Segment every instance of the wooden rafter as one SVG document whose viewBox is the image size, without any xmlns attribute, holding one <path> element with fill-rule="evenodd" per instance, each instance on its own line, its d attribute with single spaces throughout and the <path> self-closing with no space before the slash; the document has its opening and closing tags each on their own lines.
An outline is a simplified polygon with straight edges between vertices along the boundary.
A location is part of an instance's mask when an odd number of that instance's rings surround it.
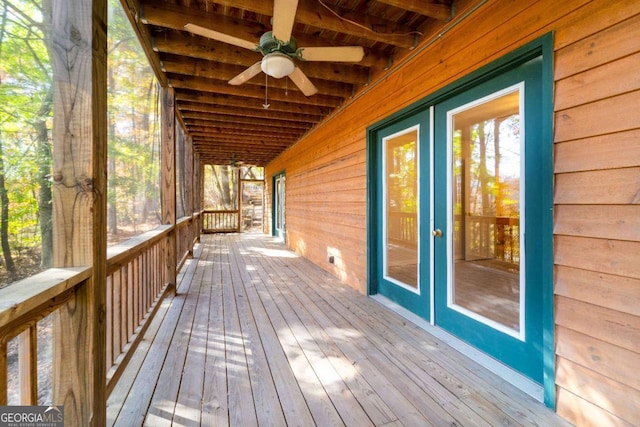
<svg viewBox="0 0 640 427">
<path fill-rule="evenodd" d="M 154 40 L 154 49 L 160 53 L 183 57 L 188 60 L 183 62 L 194 63 L 193 67 L 198 67 L 197 62 L 204 60 L 211 65 L 220 63 L 248 67 L 261 60 L 261 55 L 247 50 L 235 48 L 222 43 L 204 39 L 200 37 L 178 37 L 173 37 L 164 35 Z M 309 78 L 343 82 L 354 84 L 366 84 L 369 80 L 369 73 L 365 67 L 332 63 L 306 63 L 301 62 L 297 64 Z"/>
<path fill-rule="evenodd" d="M 354 0 L 347 2 L 335 0 L 298 0 L 292 33 L 299 47 L 363 46 L 364 56 L 359 63 L 337 62 L 306 62 L 296 58 L 295 63 L 318 91 L 313 95 L 305 97 L 295 84 L 287 78 L 278 79 L 268 78 L 261 72 L 238 86 L 230 85 L 228 81 L 263 59 L 260 52 L 193 34 L 185 30 L 185 25 L 191 23 L 246 41 L 248 46 L 259 43 L 261 36 L 272 28 L 273 1 L 247 0 L 211 0 L 204 2 L 189 0 L 123 0 L 123 5 L 136 29 L 161 83 L 174 89 L 179 118 L 202 161 L 226 164 L 231 158 L 255 164 L 264 165 L 318 124 L 336 108 L 343 105 L 373 81 L 384 77 L 388 69 L 418 43 L 422 33 L 438 31 L 451 17 L 452 9 L 450 0 Z"/>
<path fill-rule="evenodd" d="M 202 61 L 194 61 L 190 63 L 171 59 L 163 61 L 163 70 L 168 73 L 185 75 L 220 80 L 226 83 L 244 70 L 244 67 L 240 67 L 226 64 L 219 64 L 214 67 L 210 62 Z M 316 80 L 315 85 L 318 89 L 318 93 L 338 97 L 344 97 L 345 94 L 349 94 L 353 89 L 352 85 L 335 81 L 325 80 Z M 298 89 L 288 78 L 278 79 L 269 78 L 268 83 L 270 87 L 286 90 L 298 91 Z M 265 75 L 261 73 L 245 84 L 265 86 Z"/>
<path fill-rule="evenodd" d="M 449 21 L 452 17 L 452 8 L 450 4 L 438 1 L 420 0 L 377 0 L 380 2 L 416 13 L 422 15 L 428 16 L 435 19 L 443 21 Z"/>
</svg>

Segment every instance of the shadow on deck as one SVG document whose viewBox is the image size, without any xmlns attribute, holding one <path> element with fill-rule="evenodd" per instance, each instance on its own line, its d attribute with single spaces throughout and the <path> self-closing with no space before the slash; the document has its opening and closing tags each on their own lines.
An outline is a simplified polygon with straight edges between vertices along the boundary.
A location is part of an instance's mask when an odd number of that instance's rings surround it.
<svg viewBox="0 0 640 427">
<path fill-rule="evenodd" d="M 385 425 L 427 426 L 432 425 L 566 425 L 560 418 L 531 397 L 502 380 L 408 321 L 345 285 L 307 260 L 298 256 L 267 236 L 254 234 L 236 235 L 204 235 L 193 260 L 188 260 L 179 278 L 178 296 L 164 301 L 108 402 L 108 424 L 120 426 L 153 425 L 203 426 L 222 425 L 247 426 L 255 425 L 348 426 Z"/>
</svg>

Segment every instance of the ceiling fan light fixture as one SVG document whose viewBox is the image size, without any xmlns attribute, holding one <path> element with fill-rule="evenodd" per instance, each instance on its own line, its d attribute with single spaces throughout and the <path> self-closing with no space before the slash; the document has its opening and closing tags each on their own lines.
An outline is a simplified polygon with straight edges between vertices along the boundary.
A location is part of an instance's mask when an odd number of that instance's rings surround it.
<svg viewBox="0 0 640 427">
<path fill-rule="evenodd" d="M 278 79 L 286 76 L 293 72 L 295 66 L 291 58 L 284 54 L 278 52 L 274 52 L 264 56 L 261 63 L 261 68 L 264 73 L 270 76 Z"/>
</svg>

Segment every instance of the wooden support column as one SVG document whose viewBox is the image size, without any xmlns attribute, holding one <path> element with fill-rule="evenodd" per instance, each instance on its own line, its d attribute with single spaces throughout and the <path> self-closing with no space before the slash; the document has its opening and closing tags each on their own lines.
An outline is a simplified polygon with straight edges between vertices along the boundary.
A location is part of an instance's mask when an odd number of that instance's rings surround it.
<svg viewBox="0 0 640 427">
<path fill-rule="evenodd" d="M 166 277 L 169 283 L 169 292 L 176 294 L 177 239 L 177 232 L 175 225 L 177 220 L 176 205 L 176 129 L 175 102 L 175 92 L 173 88 L 169 87 L 162 88 L 161 111 L 161 143 L 162 147 L 161 168 L 161 177 L 162 187 L 161 192 L 162 214 L 162 224 L 175 226 L 168 236 L 167 253 L 165 261 L 165 269 Z"/>
<path fill-rule="evenodd" d="M 196 230 L 198 241 L 200 241 L 200 237 L 202 233 L 203 227 L 203 222 L 202 209 L 203 211 L 204 187 L 203 183 L 204 175 L 204 166 L 201 162 L 199 153 L 194 153 L 194 157 L 195 185 L 196 189 L 195 194 L 195 210 L 200 214 L 198 220 Z"/>
<path fill-rule="evenodd" d="M 242 195 L 241 169 L 239 165 L 236 169 L 236 178 L 237 200 L 237 212 L 238 217 L 237 221 L 237 232 L 242 232 L 242 204 L 243 200 Z"/>
<path fill-rule="evenodd" d="M 54 405 L 64 405 L 65 426 L 102 426 L 106 424 L 106 327 L 105 323 L 106 289 L 106 196 L 107 116 L 106 78 L 107 56 L 106 29 L 107 9 L 106 0 L 52 0 L 52 41 L 50 50 L 53 73 L 54 104 L 53 141 L 53 211 L 54 245 L 53 262 L 56 267 L 92 266 L 92 277 L 83 285 L 78 287 L 72 299 L 54 313 Z"/>
<path fill-rule="evenodd" d="M 188 229 L 187 237 L 188 245 L 188 257 L 193 258 L 193 244 L 195 237 L 195 226 L 193 214 L 194 212 L 195 184 L 194 179 L 194 169 L 193 165 L 194 155 L 192 136 L 187 136 L 185 131 L 184 152 L 184 156 L 185 160 L 184 165 L 184 178 L 185 186 L 184 190 L 185 194 L 185 215 L 192 217 Z"/>
</svg>

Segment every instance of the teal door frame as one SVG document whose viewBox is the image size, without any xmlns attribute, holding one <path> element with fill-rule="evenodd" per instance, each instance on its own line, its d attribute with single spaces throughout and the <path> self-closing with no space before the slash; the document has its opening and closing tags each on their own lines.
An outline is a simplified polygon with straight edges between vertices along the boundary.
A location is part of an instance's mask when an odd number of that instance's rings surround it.
<svg viewBox="0 0 640 427">
<path fill-rule="evenodd" d="M 378 184 L 380 149 L 379 145 L 380 133 L 389 125 L 425 111 L 437 104 L 469 90 L 478 85 L 517 67 L 537 57 L 542 56 L 540 143 L 537 153 L 541 158 L 536 185 L 540 186 L 539 210 L 540 235 L 535 237 L 538 241 L 537 255 L 540 260 L 540 321 L 542 325 L 542 384 L 544 391 L 544 403 L 549 407 L 555 409 L 556 400 L 555 383 L 555 347 L 554 324 L 553 271 L 553 90 L 553 34 L 549 33 L 535 40 L 436 92 L 371 126 L 367 130 L 367 235 L 368 239 L 367 252 L 367 270 L 368 276 L 367 291 L 369 295 L 378 294 L 380 290 L 379 268 L 380 250 L 379 214 L 380 198 Z M 429 320 L 433 323 L 434 319 L 430 315 Z"/>
<path fill-rule="evenodd" d="M 286 237 L 285 205 L 286 185 L 286 176 L 284 170 L 273 175 L 272 180 L 272 235 L 280 238 L 284 241 Z"/>
<path fill-rule="evenodd" d="M 385 140 L 408 130 L 416 130 L 418 139 L 416 164 L 418 193 L 417 198 L 418 211 L 416 224 L 418 238 L 417 257 L 417 265 L 418 281 L 415 289 L 402 285 L 386 276 L 384 271 L 386 264 L 386 256 L 383 239 L 378 239 L 376 252 L 378 256 L 376 263 L 378 280 L 377 285 L 377 292 L 398 303 L 426 320 L 430 319 L 430 310 L 432 289 L 428 279 L 431 266 L 431 246 L 429 237 L 430 227 L 429 221 L 424 221 L 430 214 L 431 186 L 429 174 L 424 174 L 419 171 L 429 169 L 431 158 L 430 150 L 431 132 L 429 116 L 430 110 L 416 112 L 391 123 L 379 130 L 376 134 L 378 148 L 385 145 Z M 376 211 L 376 224 L 378 235 L 382 236 L 386 227 L 386 208 L 382 207 Z M 380 201 L 383 197 L 384 187 L 382 174 L 378 174 L 376 185 L 378 192 L 377 197 Z M 377 161 L 379 165 L 384 164 L 383 156 L 385 156 L 384 150 L 378 150 Z"/>
<path fill-rule="evenodd" d="M 539 166 L 542 162 L 539 147 L 543 145 L 540 135 L 540 102 L 542 57 L 536 57 L 437 104 L 435 108 L 435 143 L 434 171 L 437 184 L 435 188 L 435 227 L 443 231 L 443 238 L 435 241 L 435 323 L 461 339 L 482 350 L 541 385 L 543 381 L 542 365 L 542 323 L 540 318 L 542 305 L 540 244 L 544 241 L 536 237 L 543 235 L 544 231 L 537 219 L 543 215 L 541 201 L 544 190 L 539 184 Z M 525 198 L 518 198 L 518 205 L 522 207 L 520 214 L 519 236 L 532 236 L 528 239 L 520 238 L 518 247 L 522 249 L 519 265 L 522 274 L 518 274 L 517 283 L 520 299 L 518 312 L 521 316 L 517 330 L 478 315 L 475 311 L 464 308 L 454 301 L 454 296 L 462 292 L 456 292 L 453 278 L 457 263 L 453 261 L 452 202 L 450 198 L 451 193 L 452 143 L 449 139 L 453 119 L 448 117 L 450 112 L 478 101 L 491 99 L 500 93 L 518 94 L 524 115 L 518 119 L 525 139 L 520 155 L 524 161 L 524 174 L 520 178 L 520 191 Z M 518 164 L 518 170 L 522 173 L 522 164 Z M 460 217 L 467 218 L 464 212 Z"/>
</svg>

